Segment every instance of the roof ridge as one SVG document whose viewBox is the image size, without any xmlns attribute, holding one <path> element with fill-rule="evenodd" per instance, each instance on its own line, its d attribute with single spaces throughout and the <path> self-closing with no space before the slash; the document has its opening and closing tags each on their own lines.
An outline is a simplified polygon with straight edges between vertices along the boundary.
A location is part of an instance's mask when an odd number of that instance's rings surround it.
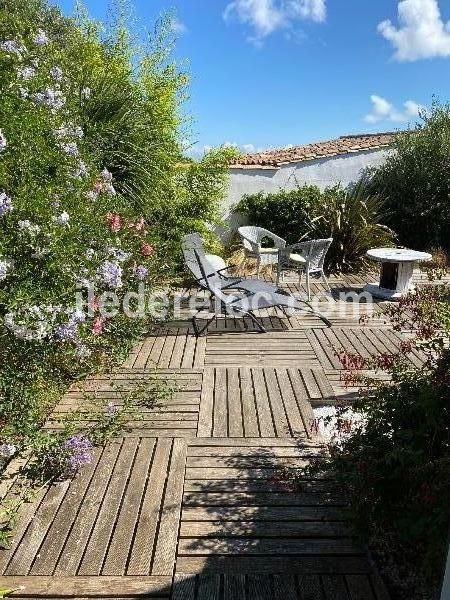
<svg viewBox="0 0 450 600">
<path fill-rule="evenodd" d="M 284 164 L 313 160 L 321 158 L 331 158 L 334 156 L 358 152 L 365 152 L 383 148 L 389 146 L 397 134 L 396 132 L 381 132 L 379 133 L 355 134 L 344 136 L 331 140 L 314 142 L 307 144 L 277 149 L 268 150 L 261 152 L 244 155 L 234 160 L 231 166 L 235 168 L 245 167 L 264 168 L 277 168 Z"/>
</svg>

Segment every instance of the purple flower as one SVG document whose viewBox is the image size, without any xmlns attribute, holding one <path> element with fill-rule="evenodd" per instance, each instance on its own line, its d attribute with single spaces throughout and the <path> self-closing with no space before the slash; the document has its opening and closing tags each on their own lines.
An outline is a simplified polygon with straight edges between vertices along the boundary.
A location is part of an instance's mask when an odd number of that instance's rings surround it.
<svg viewBox="0 0 450 600">
<path fill-rule="evenodd" d="M 3 459 L 8 459 L 12 457 L 17 451 L 17 447 L 14 445 L 5 443 L 0 445 L 0 458 Z"/>
<path fill-rule="evenodd" d="M 36 71 L 35 68 L 31 67 L 24 67 L 18 69 L 17 74 L 19 78 L 25 80 L 23 81 L 27 81 L 31 79 L 36 75 Z"/>
<path fill-rule="evenodd" d="M 63 152 L 64 152 L 70 156 L 74 157 L 78 157 L 79 155 L 79 150 L 77 144 L 74 142 L 66 142 L 68 143 L 64 143 L 60 144 L 60 146 Z"/>
<path fill-rule="evenodd" d="M 7 141 L 5 136 L 4 135 L 0 129 L 0 152 L 2 152 L 6 149 L 7 145 Z"/>
<path fill-rule="evenodd" d="M 74 341 L 78 336 L 78 325 L 75 323 L 68 323 L 60 326 L 56 329 L 55 334 L 56 339 L 62 342 L 67 342 Z"/>
<path fill-rule="evenodd" d="M 39 92 L 32 95 L 31 98 L 36 104 L 46 106 L 53 110 L 57 110 L 63 107 L 65 103 L 65 98 L 60 90 L 55 90 L 48 88 L 43 92 Z"/>
<path fill-rule="evenodd" d="M 67 439 L 64 444 L 64 448 L 68 453 L 68 468 L 70 472 L 74 473 L 79 470 L 83 466 L 92 463 L 92 450 L 93 446 L 90 440 L 84 434 L 77 434 Z"/>
<path fill-rule="evenodd" d="M 36 35 L 33 40 L 34 43 L 38 46 L 42 46 L 46 45 L 49 41 L 49 39 L 47 35 L 43 30 L 39 29 Z"/>
<path fill-rule="evenodd" d="M 5 192 L 1 192 L 0 195 L 0 217 L 4 216 L 4 215 L 13 210 L 13 207 L 11 199 L 9 196 L 7 196 Z"/>
<path fill-rule="evenodd" d="M 117 414 L 118 410 L 118 409 L 114 404 L 113 402 L 108 402 L 108 403 L 105 408 L 105 412 L 107 415 L 108 416 L 112 418 L 113 417 Z"/>
<path fill-rule="evenodd" d="M 62 79 L 63 73 L 61 69 L 59 67 L 55 66 L 50 70 L 50 74 L 53 80 L 56 81 L 61 81 Z"/>
<path fill-rule="evenodd" d="M 105 261 L 99 268 L 97 272 L 98 275 L 105 285 L 106 285 L 112 289 L 119 289 L 122 285 L 122 268 L 117 264 L 110 261 Z"/>
<path fill-rule="evenodd" d="M 137 279 L 141 281 L 143 281 L 147 278 L 148 274 L 148 270 L 145 266 L 141 265 L 139 265 L 134 268 L 134 274 Z"/>
<path fill-rule="evenodd" d="M 21 53 L 25 51 L 25 48 L 21 44 L 14 40 L 8 40 L 1 43 L 0 44 L 0 50 L 1 50 L 10 54 L 15 54 L 20 57 Z"/>
</svg>

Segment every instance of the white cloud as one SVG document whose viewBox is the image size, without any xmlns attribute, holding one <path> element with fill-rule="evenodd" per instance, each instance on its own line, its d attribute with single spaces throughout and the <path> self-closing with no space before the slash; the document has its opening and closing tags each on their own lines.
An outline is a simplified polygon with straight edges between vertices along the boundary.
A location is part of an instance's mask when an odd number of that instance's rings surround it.
<svg viewBox="0 0 450 600">
<path fill-rule="evenodd" d="M 183 23 L 176 17 L 172 17 L 171 24 L 173 32 L 179 35 L 181 35 L 187 32 L 187 26 Z"/>
<path fill-rule="evenodd" d="M 224 20 L 228 22 L 234 20 L 251 27 L 254 33 L 250 40 L 261 44 L 261 40 L 278 30 L 291 28 L 296 21 L 308 19 L 317 22 L 323 22 L 326 17 L 326 0 L 234 0 L 227 5 L 223 14 Z"/>
<path fill-rule="evenodd" d="M 409 61 L 437 57 L 450 57 L 450 22 L 444 23 L 440 11 L 437 0 L 401 0 L 398 5 L 398 14 L 399 28 L 395 27 L 390 20 L 386 20 L 378 25 L 378 30 L 384 38 L 391 42 L 395 49 L 394 58 L 399 61 Z"/>
<path fill-rule="evenodd" d="M 384 98 L 377 95 L 371 95 L 372 109 L 364 118 L 365 122 L 374 124 L 379 122 L 388 121 L 398 123 L 405 123 L 417 117 L 421 111 L 425 111 L 425 107 L 422 106 L 411 100 L 404 102 L 402 110 L 398 110 L 395 106 Z"/>
</svg>

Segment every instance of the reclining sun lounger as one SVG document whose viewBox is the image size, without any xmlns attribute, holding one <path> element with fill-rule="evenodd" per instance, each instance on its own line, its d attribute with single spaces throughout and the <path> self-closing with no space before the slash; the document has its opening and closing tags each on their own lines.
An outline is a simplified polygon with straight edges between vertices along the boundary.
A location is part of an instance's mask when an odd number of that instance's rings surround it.
<svg viewBox="0 0 450 600">
<path fill-rule="evenodd" d="M 198 234 L 188 234 L 183 237 L 182 248 L 186 266 L 190 271 L 199 287 L 205 289 L 209 289 L 205 282 L 207 278 L 214 282 L 223 289 L 238 289 L 252 294 L 260 292 L 277 292 L 278 286 L 256 279 L 246 279 L 230 277 L 223 272 L 228 268 L 216 270 L 213 265 L 209 262 L 204 250 L 202 240 Z M 204 272 L 201 271 L 195 253 L 196 251 L 202 259 Z"/>
<path fill-rule="evenodd" d="M 214 307 L 215 311 L 212 317 L 207 320 L 206 324 L 199 330 L 197 322 L 197 315 L 192 316 L 192 321 L 194 329 L 197 336 L 201 335 L 216 316 L 218 314 L 236 314 L 242 316 L 248 316 L 255 324 L 261 333 L 267 332 L 264 327 L 254 314 L 257 310 L 274 307 L 279 307 L 284 310 L 289 308 L 302 311 L 307 307 L 307 312 L 316 316 L 320 319 L 329 327 L 331 327 L 331 323 L 328 319 L 318 312 L 314 310 L 308 302 L 301 300 L 297 300 L 295 297 L 274 292 L 269 290 L 264 290 L 242 296 L 224 293 L 230 287 L 224 287 L 218 274 L 207 275 L 208 264 L 202 256 L 201 252 L 194 250 L 194 253 L 201 276 L 207 288 L 215 300 Z"/>
</svg>

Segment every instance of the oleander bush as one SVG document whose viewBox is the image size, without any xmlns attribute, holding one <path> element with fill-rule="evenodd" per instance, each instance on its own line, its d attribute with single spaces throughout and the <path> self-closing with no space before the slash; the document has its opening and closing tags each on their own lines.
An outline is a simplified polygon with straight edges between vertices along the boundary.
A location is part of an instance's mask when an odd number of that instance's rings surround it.
<svg viewBox="0 0 450 600">
<path fill-rule="evenodd" d="M 225 189 L 229 151 L 213 151 L 198 163 L 187 162 L 182 156 L 180 107 L 187 79 L 170 61 L 171 36 L 170 19 L 163 20 L 149 46 L 142 51 L 135 50 L 120 17 L 114 27 L 104 32 L 84 16 L 78 20 L 66 18 L 43 0 L 0 0 L 0 14 L 0 266 L 0 443 L 19 443 L 35 431 L 69 379 L 105 366 L 124 355 L 134 339 L 150 326 L 147 317 L 132 318 L 120 310 L 105 317 L 106 294 L 114 293 L 119 302 L 145 283 L 145 299 L 150 303 L 152 292 L 179 268 L 179 239 L 186 231 L 207 229 L 205 223 L 217 220 L 218 202 Z M 86 289 L 93 290 L 87 305 Z"/>
<path fill-rule="evenodd" d="M 263 227 L 281 236 L 290 244 L 309 239 L 333 238 L 333 242 L 327 255 L 325 265 L 327 270 L 334 273 L 357 271 L 365 264 L 365 254 L 369 248 L 384 246 L 391 246 L 395 238 L 394 233 L 383 224 L 384 214 L 383 201 L 376 195 L 368 191 L 364 180 L 346 190 L 340 185 L 326 188 L 323 192 L 315 185 L 305 185 L 291 191 L 283 191 L 266 195 L 262 193 L 244 196 L 236 208 L 246 215 L 250 223 Z"/>
<path fill-rule="evenodd" d="M 419 123 L 413 128 L 397 135 L 385 164 L 371 171 L 371 189 L 385 200 L 388 216 L 386 223 L 398 233 L 401 244 L 411 247 L 426 250 L 434 246 L 450 250 L 450 105 L 435 102 L 430 111 L 422 114 Z"/>
</svg>

